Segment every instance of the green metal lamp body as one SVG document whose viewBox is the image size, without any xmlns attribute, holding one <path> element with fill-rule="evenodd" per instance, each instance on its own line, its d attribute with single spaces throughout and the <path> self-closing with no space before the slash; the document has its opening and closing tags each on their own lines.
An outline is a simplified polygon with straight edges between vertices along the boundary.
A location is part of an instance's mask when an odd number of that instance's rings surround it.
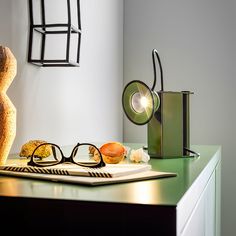
<svg viewBox="0 0 236 236">
<path fill-rule="evenodd" d="M 158 93 L 160 100 L 160 106 L 154 114 L 152 118 L 148 123 L 148 153 L 151 157 L 162 158 L 171 158 L 182 157 L 188 154 L 185 148 L 189 149 L 190 143 L 190 131 L 189 122 L 190 118 L 189 109 L 189 99 L 191 92 L 186 91 L 182 92 L 163 91 L 159 91 Z"/>
<path fill-rule="evenodd" d="M 135 124 L 140 125 L 148 124 L 148 153 L 151 157 L 158 158 L 174 158 L 190 156 L 199 156 L 199 154 L 191 150 L 190 149 L 190 105 L 189 103 L 192 92 L 186 91 L 177 92 L 171 91 L 164 91 L 163 80 L 163 73 L 160 58 L 156 49 L 152 49 L 153 68 L 154 72 L 154 81 L 152 87 L 150 88 L 143 82 L 138 80 L 134 80 L 127 84 L 123 92 L 122 100 L 123 108 L 129 120 Z M 160 91 L 156 92 L 154 91 L 156 84 L 156 67 L 155 58 L 157 59 L 160 71 Z M 142 97 L 146 97 L 145 99 L 149 105 L 142 109 L 142 102 L 140 101 Z"/>
</svg>

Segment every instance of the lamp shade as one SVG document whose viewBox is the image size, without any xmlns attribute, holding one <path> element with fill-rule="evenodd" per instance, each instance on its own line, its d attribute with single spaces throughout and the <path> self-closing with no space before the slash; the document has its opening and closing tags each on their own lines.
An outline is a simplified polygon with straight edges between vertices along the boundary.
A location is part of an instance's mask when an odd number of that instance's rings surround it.
<svg viewBox="0 0 236 236">
<path fill-rule="evenodd" d="M 158 109 L 160 102 L 160 100 L 158 94 L 150 89 L 144 82 L 138 80 L 134 80 L 129 83 L 126 86 L 123 91 L 122 98 L 122 103 L 124 111 L 129 120 L 135 124 L 139 125 L 143 125 L 149 122 L 150 120 L 153 116 L 154 112 Z"/>
</svg>

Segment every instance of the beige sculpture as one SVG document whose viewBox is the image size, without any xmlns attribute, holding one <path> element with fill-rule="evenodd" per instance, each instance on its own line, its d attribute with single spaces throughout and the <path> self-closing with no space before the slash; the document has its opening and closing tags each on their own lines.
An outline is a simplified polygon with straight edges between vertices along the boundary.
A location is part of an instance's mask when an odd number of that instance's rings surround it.
<svg viewBox="0 0 236 236">
<path fill-rule="evenodd" d="M 11 51 L 8 47 L 0 46 L 0 166 L 5 164 L 15 137 L 16 133 L 16 110 L 14 106 L 9 98 L 6 93 L 16 74 L 17 68 L 17 63 L 15 58 Z"/>
</svg>

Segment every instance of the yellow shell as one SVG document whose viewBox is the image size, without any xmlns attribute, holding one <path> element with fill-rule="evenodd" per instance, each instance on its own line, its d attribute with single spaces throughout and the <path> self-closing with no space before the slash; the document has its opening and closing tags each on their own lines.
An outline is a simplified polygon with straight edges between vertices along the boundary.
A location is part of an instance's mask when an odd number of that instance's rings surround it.
<svg viewBox="0 0 236 236">
<path fill-rule="evenodd" d="M 21 150 L 19 155 L 22 157 L 30 157 L 37 146 L 38 146 L 43 143 L 46 143 L 46 141 L 42 140 L 30 140 L 21 147 Z M 41 147 L 36 151 L 35 155 L 36 155 L 40 158 L 44 158 L 50 156 L 52 154 L 52 150 L 50 145 L 46 145 Z"/>
</svg>

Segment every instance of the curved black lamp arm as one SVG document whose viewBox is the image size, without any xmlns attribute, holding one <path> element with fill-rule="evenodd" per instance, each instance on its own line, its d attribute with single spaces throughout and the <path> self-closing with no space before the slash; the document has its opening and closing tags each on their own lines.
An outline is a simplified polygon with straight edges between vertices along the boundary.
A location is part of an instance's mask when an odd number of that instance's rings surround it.
<svg viewBox="0 0 236 236">
<path fill-rule="evenodd" d="M 156 55 L 158 62 L 160 71 L 161 83 L 161 91 L 163 91 L 164 90 L 163 85 L 163 72 L 160 58 L 156 49 L 153 49 L 152 52 L 153 67 L 154 73 L 154 80 L 153 85 L 151 89 L 153 91 L 155 87 L 156 83 L 156 68 L 155 59 L 155 55 Z"/>
</svg>

